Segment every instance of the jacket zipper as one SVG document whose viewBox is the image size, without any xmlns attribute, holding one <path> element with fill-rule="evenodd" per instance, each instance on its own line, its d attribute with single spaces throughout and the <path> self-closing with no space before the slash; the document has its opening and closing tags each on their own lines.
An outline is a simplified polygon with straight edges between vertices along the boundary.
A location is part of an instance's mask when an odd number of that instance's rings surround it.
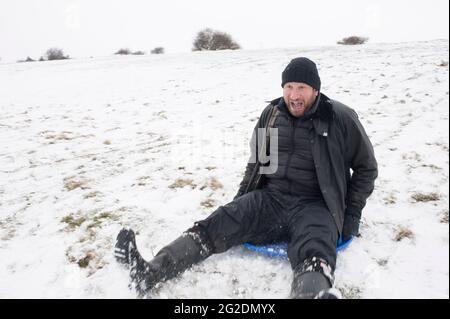
<svg viewBox="0 0 450 319">
<path fill-rule="evenodd" d="M 289 122 L 291 125 L 291 149 L 287 162 L 285 171 L 284 176 L 289 182 L 288 183 L 288 192 L 291 196 L 292 194 L 291 189 L 292 185 L 292 181 L 291 180 L 287 178 L 287 174 L 290 164 L 292 157 L 295 151 L 295 132 L 296 126 L 295 128 L 296 121 L 290 118 L 289 117 Z"/>
</svg>

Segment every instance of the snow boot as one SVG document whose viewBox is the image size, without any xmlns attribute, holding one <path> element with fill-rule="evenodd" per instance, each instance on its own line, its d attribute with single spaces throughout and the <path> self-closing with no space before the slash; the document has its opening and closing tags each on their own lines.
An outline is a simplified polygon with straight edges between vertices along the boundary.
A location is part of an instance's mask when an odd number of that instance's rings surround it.
<svg viewBox="0 0 450 319">
<path fill-rule="evenodd" d="M 118 262 L 129 265 L 130 271 L 131 282 L 137 292 L 139 297 L 144 297 L 159 283 L 174 278 L 193 265 L 205 259 L 211 255 L 213 251 L 206 234 L 200 227 L 194 226 L 168 245 L 161 249 L 153 259 L 147 262 L 143 258 L 138 251 L 136 244 L 134 232 L 131 230 L 122 229 L 117 238 L 115 255 Z"/>
<path fill-rule="evenodd" d="M 323 299 L 318 296 L 322 296 L 325 300 L 328 295 L 326 292 L 330 291 L 333 282 L 333 278 L 331 268 L 324 259 L 314 257 L 310 259 L 305 260 L 302 265 L 294 270 L 294 277 L 291 289 L 291 298 L 296 299 Z"/>
<path fill-rule="evenodd" d="M 316 299 L 342 299 L 342 296 L 338 289 L 333 288 L 329 288 L 329 289 L 322 290 L 315 298 Z"/>
</svg>

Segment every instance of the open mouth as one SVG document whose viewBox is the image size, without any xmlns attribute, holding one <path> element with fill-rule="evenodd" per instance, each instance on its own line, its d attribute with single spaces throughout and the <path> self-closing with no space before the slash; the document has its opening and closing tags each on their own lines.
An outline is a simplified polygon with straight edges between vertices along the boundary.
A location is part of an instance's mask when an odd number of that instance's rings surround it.
<svg viewBox="0 0 450 319">
<path fill-rule="evenodd" d="M 299 101 L 291 101 L 290 104 L 291 108 L 296 111 L 300 111 L 304 109 L 304 103 Z"/>
</svg>

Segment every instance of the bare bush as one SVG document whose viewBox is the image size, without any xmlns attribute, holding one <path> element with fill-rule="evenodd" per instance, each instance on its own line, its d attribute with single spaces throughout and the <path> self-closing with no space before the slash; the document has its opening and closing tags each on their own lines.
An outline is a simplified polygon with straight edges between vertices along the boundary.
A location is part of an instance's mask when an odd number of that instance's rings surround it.
<svg viewBox="0 0 450 319">
<path fill-rule="evenodd" d="M 163 47 L 158 47 L 154 48 L 151 52 L 151 54 L 164 54 L 165 51 Z"/>
<path fill-rule="evenodd" d="M 235 50 L 241 48 L 239 44 L 235 42 L 229 34 L 220 31 L 216 31 L 209 28 L 205 28 L 199 32 L 194 40 L 193 45 L 192 51 L 217 50 Z"/>
<path fill-rule="evenodd" d="M 369 39 L 369 38 L 358 36 L 349 36 L 351 37 L 347 37 L 337 42 L 337 44 L 348 45 L 358 45 L 366 43 Z"/>
<path fill-rule="evenodd" d="M 116 52 L 113 54 L 118 55 L 127 55 L 131 54 L 131 50 L 127 48 L 122 48 L 120 49 Z"/>
<path fill-rule="evenodd" d="M 33 62 L 37 61 L 28 56 L 26 59 L 22 60 L 21 60 L 16 61 L 20 63 L 27 62 Z"/>
<path fill-rule="evenodd" d="M 131 54 L 133 55 L 145 55 L 145 52 L 143 51 L 136 51 Z"/>
<path fill-rule="evenodd" d="M 64 54 L 64 52 L 62 49 L 56 48 L 51 48 L 47 50 L 45 54 L 46 59 L 50 61 L 53 60 L 60 60 L 69 59 L 69 56 Z"/>
</svg>

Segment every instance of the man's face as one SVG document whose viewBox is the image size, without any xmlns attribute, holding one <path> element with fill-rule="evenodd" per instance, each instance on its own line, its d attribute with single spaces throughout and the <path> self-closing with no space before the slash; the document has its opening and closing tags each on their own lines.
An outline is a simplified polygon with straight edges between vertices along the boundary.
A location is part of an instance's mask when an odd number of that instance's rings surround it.
<svg viewBox="0 0 450 319">
<path fill-rule="evenodd" d="M 313 104 L 319 92 L 307 84 L 303 83 L 295 82 L 289 82 L 284 85 L 283 90 L 283 96 L 289 111 L 295 117 L 299 117 L 303 115 Z"/>
</svg>

